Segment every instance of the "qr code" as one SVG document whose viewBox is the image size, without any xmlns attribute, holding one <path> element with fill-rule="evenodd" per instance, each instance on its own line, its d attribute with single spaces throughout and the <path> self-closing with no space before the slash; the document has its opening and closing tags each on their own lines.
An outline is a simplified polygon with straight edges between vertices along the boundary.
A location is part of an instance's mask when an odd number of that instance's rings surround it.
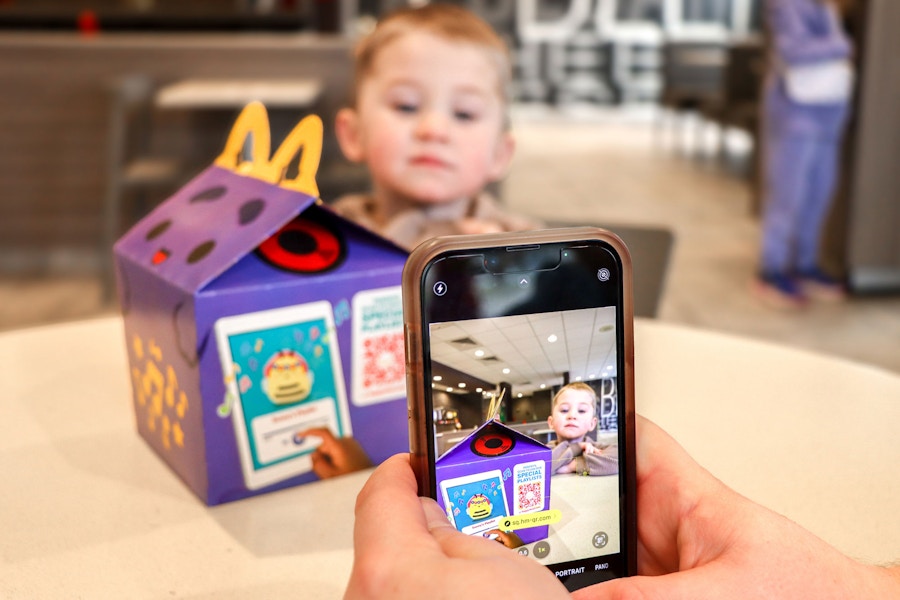
<svg viewBox="0 0 900 600">
<path fill-rule="evenodd" d="M 543 506 L 543 497 L 542 482 L 536 481 L 536 482 L 524 483 L 517 485 L 517 505 L 520 512 L 525 512 L 533 510 L 540 510 Z"/>
<path fill-rule="evenodd" d="M 405 379 L 405 367 L 404 344 L 402 331 L 367 337 L 363 343 L 363 386 L 368 389 L 382 387 Z"/>
</svg>

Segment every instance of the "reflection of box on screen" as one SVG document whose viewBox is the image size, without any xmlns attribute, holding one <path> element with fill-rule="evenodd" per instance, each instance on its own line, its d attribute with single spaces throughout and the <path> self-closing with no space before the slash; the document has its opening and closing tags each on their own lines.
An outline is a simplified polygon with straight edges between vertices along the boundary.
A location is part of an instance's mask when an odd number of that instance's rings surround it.
<svg viewBox="0 0 900 600">
<path fill-rule="evenodd" d="M 314 193 L 285 187 L 224 167 L 216 162 L 135 225 L 114 247 L 134 395 L 137 431 L 206 504 L 216 504 L 315 480 L 310 456 L 322 438 L 303 434 L 306 429 L 323 427 L 338 437 L 352 436 L 374 464 L 408 448 L 400 279 L 407 252 L 318 205 Z"/>
<path fill-rule="evenodd" d="M 550 508 L 550 479 L 552 452 L 548 447 L 496 421 L 489 421 L 437 459 L 435 469 L 438 486 L 438 501 L 458 530 L 471 534 L 479 534 L 499 527 L 503 517 L 547 510 Z M 549 525 L 514 530 L 525 544 L 535 542 L 548 537 Z"/>
</svg>

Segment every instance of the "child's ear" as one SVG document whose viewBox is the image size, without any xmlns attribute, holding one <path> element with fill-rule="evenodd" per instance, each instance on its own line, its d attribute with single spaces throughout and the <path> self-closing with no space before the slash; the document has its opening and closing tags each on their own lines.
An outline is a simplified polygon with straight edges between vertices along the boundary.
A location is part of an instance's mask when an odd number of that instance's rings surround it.
<svg viewBox="0 0 900 600">
<path fill-rule="evenodd" d="M 335 121 L 335 130 L 337 139 L 340 147 L 344 155 L 349 161 L 358 163 L 364 160 L 365 155 L 360 132 L 359 119 L 357 112 L 353 109 L 348 108 L 344 108 L 338 111 Z"/>
<path fill-rule="evenodd" d="M 498 142 L 495 151 L 490 171 L 490 178 L 492 182 L 503 178 L 506 174 L 513 157 L 515 149 L 515 139 L 509 131 L 503 131 Z"/>
</svg>

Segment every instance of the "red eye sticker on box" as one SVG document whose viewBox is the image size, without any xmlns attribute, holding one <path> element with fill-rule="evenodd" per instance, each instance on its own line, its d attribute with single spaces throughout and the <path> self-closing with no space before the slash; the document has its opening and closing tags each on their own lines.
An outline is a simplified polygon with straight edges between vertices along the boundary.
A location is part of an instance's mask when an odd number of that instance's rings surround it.
<svg viewBox="0 0 900 600">
<path fill-rule="evenodd" d="M 406 393 L 401 286 L 394 287 L 362 291 L 355 295 L 352 302 L 353 316 L 352 402 L 359 407 L 404 397 Z"/>
</svg>

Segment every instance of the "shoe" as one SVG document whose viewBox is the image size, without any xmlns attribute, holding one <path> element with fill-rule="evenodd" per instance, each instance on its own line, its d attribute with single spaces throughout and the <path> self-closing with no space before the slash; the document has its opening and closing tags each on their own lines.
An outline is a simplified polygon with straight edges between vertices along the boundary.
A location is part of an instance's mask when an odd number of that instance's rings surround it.
<svg viewBox="0 0 900 600">
<path fill-rule="evenodd" d="M 782 273 L 763 273 L 757 277 L 754 287 L 755 294 L 766 304 L 774 308 L 786 310 L 795 310 L 805 308 L 808 304 L 808 299 L 795 279 Z"/>
<path fill-rule="evenodd" d="M 797 277 L 800 288 L 805 295 L 812 299 L 830 302 L 839 302 L 845 300 L 847 295 L 845 286 L 838 280 L 831 277 L 819 269 L 815 268 L 810 270 L 798 272 Z"/>
</svg>

